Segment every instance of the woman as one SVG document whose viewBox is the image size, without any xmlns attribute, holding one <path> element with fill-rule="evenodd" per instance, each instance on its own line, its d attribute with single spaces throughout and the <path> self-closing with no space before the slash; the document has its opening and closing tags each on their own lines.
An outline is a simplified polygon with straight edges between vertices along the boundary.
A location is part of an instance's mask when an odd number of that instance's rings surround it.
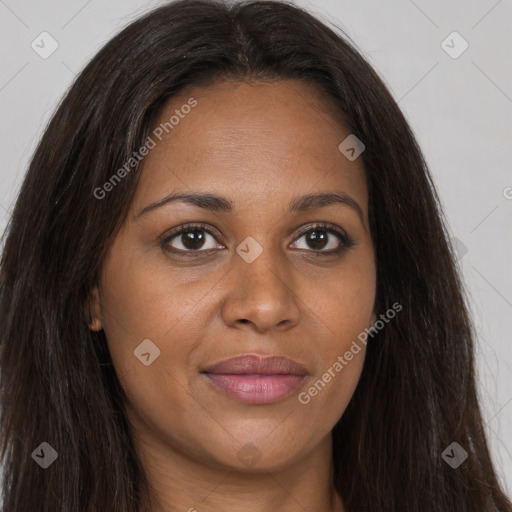
<svg viewBox="0 0 512 512">
<path fill-rule="evenodd" d="M 435 189 L 411 130 L 385 86 L 361 56 L 342 37 L 293 4 L 259 1 L 228 5 L 202 0 L 181 0 L 155 10 L 128 26 L 99 52 L 78 77 L 52 118 L 31 162 L 11 219 L 2 259 L 1 416 L 4 511 L 259 511 L 486 512 L 511 510 L 511 504 L 501 490 L 488 451 L 475 385 L 472 329 Z"/>
</svg>

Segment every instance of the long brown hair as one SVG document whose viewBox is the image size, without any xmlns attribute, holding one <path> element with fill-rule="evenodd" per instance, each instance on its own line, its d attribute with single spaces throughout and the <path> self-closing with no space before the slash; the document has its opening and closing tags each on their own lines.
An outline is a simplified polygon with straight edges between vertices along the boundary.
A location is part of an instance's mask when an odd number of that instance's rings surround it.
<svg viewBox="0 0 512 512">
<path fill-rule="evenodd" d="M 109 42 L 79 74 L 50 121 L 32 159 L 8 226 L 1 262 L 1 458 L 3 466 L 3 512 L 140 512 L 149 489 L 136 454 L 122 406 L 124 395 L 111 360 L 103 331 L 89 331 L 86 305 L 110 244 L 124 220 L 140 176 L 138 165 L 100 201 L 93 195 L 147 140 L 152 117 L 167 100 L 186 86 L 211 83 L 213 79 L 308 80 L 328 95 L 347 126 L 367 147 L 362 156 L 368 184 L 370 225 L 377 259 L 377 317 L 398 300 L 404 311 L 369 340 L 361 379 L 348 407 L 333 430 L 334 484 L 349 512 L 504 512 L 512 509 L 497 480 L 488 449 L 476 391 L 473 354 L 473 329 L 437 193 L 410 127 L 383 83 L 347 38 L 289 2 L 249 1 L 231 4 L 202 0 L 182 0 L 160 7 L 132 23 Z M 32 460 L 32 452 L 44 441 L 57 450 L 58 460 L 45 470 Z M 455 441 L 469 454 L 467 460 L 455 469 L 444 461 L 441 453 Z"/>
</svg>

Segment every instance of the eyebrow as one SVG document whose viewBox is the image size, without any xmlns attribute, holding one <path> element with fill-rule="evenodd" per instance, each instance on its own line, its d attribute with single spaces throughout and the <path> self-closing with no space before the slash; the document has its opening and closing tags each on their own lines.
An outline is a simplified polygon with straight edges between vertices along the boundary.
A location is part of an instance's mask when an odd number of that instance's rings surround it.
<svg viewBox="0 0 512 512">
<path fill-rule="evenodd" d="M 230 200 L 224 197 L 207 193 L 192 192 L 190 193 L 172 193 L 164 198 L 145 207 L 137 214 L 135 218 L 175 201 L 180 201 L 188 203 L 208 211 L 231 213 L 234 209 L 234 205 Z M 354 209 L 358 214 L 364 226 L 365 225 L 363 212 L 360 206 L 355 200 L 345 193 L 321 193 L 309 194 L 294 198 L 289 205 L 289 211 L 292 213 L 298 213 L 314 209 L 324 208 L 334 204 L 341 204 L 346 205 Z"/>
</svg>

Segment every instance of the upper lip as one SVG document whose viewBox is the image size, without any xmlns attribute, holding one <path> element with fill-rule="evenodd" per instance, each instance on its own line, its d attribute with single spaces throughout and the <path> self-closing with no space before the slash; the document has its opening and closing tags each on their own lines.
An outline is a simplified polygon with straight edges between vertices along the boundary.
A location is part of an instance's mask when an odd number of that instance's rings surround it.
<svg viewBox="0 0 512 512">
<path fill-rule="evenodd" d="M 304 366 L 293 360 L 282 356 L 241 355 L 236 357 L 224 360 L 205 368 L 201 373 L 224 374 L 237 374 L 241 375 L 246 374 L 275 375 L 280 374 L 305 376 L 308 373 Z"/>
</svg>

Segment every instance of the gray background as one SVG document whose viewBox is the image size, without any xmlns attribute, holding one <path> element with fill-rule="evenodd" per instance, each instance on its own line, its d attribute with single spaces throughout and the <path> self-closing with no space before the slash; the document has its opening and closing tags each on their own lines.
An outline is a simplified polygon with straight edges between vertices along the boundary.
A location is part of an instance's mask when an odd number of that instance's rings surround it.
<svg viewBox="0 0 512 512">
<path fill-rule="evenodd" d="M 418 138 L 434 177 L 460 257 L 459 261 L 467 287 L 478 338 L 477 355 L 480 387 L 486 426 L 495 460 L 508 494 L 512 489 L 512 358 L 510 338 L 512 327 L 512 273 L 507 262 L 512 262 L 512 175 L 511 171 L 512 67 L 511 62 L 512 0 L 443 1 L 439 0 L 316 0 L 298 2 L 327 21 L 333 21 L 344 29 L 381 75 L 407 117 Z M 0 49 L 2 65 L 0 72 L 1 144 L 0 187 L 0 231 L 4 228 L 24 175 L 28 160 L 54 108 L 78 71 L 121 27 L 162 2 L 134 0 L 53 0 L 44 2 L 32 0 L 0 0 Z M 46 59 L 41 58 L 30 46 L 44 30 L 58 42 L 58 49 Z M 457 58 L 449 57 L 441 43 L 454 31 L 459 32 L 470 47 Z M 461 42 L 451 36 L 446 40 L 453 54 L 461 49 Z"/>
</svg>

